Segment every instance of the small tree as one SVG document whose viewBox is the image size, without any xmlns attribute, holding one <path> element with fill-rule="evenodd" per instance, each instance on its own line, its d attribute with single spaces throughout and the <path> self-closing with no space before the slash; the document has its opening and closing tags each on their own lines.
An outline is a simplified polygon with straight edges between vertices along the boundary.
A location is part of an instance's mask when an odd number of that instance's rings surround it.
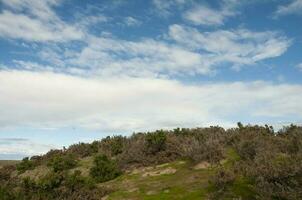
<svg viewBox="0 0 302 200">
<path fill-rule="evenodd" d="M 109 159 L 108 158 L 106 155 L 97 155 L 94 159 L 94 165 L 90 170 L 90 175 L 98 182 L 105 182 L 111 180 L 115 178 L 121 174 L 120 170 L 117 167 L 116 162 L 113 161 Z"/>
</svg>

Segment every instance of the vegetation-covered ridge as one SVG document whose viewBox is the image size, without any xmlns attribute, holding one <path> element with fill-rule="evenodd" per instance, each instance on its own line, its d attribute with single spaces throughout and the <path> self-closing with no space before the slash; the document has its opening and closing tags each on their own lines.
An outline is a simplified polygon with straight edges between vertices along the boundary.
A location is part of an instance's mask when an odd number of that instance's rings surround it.
<svg viewBox="0 0 302 200">
<path fill-rule="evenodd" d="M 271 126 L 245 126 L 238 122 L 238 127 L 225 130 L 218 126 L 205 128 L 162 130 L 144 133 L 134 133 L 131 137 L 118 136 L 108 137 L 90 144 L 84 143 L 75 144 L 66 149 L 58 150 L 52 150 L 42 156 L 34 156 L 30 158 L 25 158 L 17 164 L 1 166 L 0 171 L 0 199 L 6 200 L 15 199 L 33 200 L 54 199 L 147 199 L 276 199 L 289 200 L 302 199 L 302 127 L 292 125 L 275 132 Z"/>
</svg>

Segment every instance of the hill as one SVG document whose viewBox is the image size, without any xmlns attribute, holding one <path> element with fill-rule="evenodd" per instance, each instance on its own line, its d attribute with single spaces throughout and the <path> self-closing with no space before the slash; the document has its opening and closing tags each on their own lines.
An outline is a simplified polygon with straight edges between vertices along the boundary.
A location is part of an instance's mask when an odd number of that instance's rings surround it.
<svg viewBox="0 0 302 200">
<path fill-rule="evenodd" d="M 176 129 L 169 131 L 159 130 L 154 132 L 136 133 L 129 137 L 118 136 L 108 137 L 90 144 L 82 143 L 71 145 L 68 149 L 52 150 L 44 155 L 25 158 L 19 163 L 5 166 L 0 169 L 0 199 L 101 199 L 105 200 L 134 199 L 248 199 L 302 199 L 302 127 L 292 125 L 276 132 L 270 126 L 244 126 L 238 122 L 238 128 L 226 129 L 215 127 L 188 129 Z"/>
<path fill-rule="evenodd" d="M 15 160 L 0 160 L 0 167 L 8 165 L 13 165 L 18 163 L 21 161 Z"/>
</svg>

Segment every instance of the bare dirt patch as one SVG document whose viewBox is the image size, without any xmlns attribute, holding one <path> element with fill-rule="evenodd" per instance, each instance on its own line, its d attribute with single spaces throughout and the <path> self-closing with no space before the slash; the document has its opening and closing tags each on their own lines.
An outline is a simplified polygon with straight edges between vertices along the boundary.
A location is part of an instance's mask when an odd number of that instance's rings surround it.
<svg viewBox="0 0 302 200">
<path fill-rule="evenodd" d="M 144 177 L 151 176 L 158 176 L 163 175 L 174 174 L 177 170 L 171 167 L 170 167 L 163 169 L 159 169 L 152 171 L 145 172 L 142 176 Z"/>
<path fill-rule="evenodd" d="M 211 166 L 210 163 L 206 162 L 207 161 L 203 161 L 199 163 L 192 168 L 197 170 L 201 169 L 206 169 L 210 167 Z"/>
</svg>

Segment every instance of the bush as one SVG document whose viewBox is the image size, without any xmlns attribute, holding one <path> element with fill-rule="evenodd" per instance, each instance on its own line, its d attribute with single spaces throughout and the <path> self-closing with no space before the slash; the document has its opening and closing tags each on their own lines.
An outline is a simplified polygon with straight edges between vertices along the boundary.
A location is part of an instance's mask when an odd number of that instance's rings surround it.
<svg viewBox="0 0 302 200">
<path fill-rule="evenodd" d="M 118 135 L 120 136 L 115 136 L 111 137 L 109 136 L 101 140 L 100 145 L 100 151 L 104 154 L 110 157 L 113 157 L 117 155 L 122 153 L 123 151 L 124 144 L 126 139 L 125 137 Z"/>
<path fill-rule="evenodd" d="M 17 169 L 19 173 L 23 173 L 28 170 L 31 170 L 35 168 L 35 166 L 33 162 L 34 161 L 29 160 L 28 156 L 27 158 L 26 156 L 21 162 L 16 165 Z"/>
<path fill-rule="evenodd" d="M 187 158 L 193 161 L 194 162 L 206 161 L 215 164 L 217 163 L 224 158 L 224 146 L 218 140 L 211 137 L 207 139 L 203 140 L 199 139 L 195 137 L 187 136 L 188 137 L 183 137 L 180 142 L 180 146 L 182 147 L 182 151 L 184 152 L 185 158 Z"/>
<path fill-rule="evenodd" d="M 238 144 L 237 151 L 239 155 L 242 159 L 248 159 L 253 160 L 257 153 L 257 147 L 258 145 L 256 141 L 252 140 L 245 140 Z"/>
<path fill-rule="evenodd" d="M 164 150 L 166 146 L 165 147 L 166 141 L 166 133 L 162 130 L 152 133 L 148 133 L 145 138 L 147 143 L 147 152 L 152 154 L 156 154 L 157 152 L 162 151 Z"/>
<path fill-rule="evenodd" d="M 103 182 L 111 180 L 115 178 L 121 174 L 121 172 L 117 167 L 116 162 L 109 159 L 108 158 L 106 155 L 97 155 L 94 159 L 94 166 L 91 168 L 90 173 L 91 177 L 95 179 L 98 182 Z"/>
<path fill-rule="evenodd" d="M 224 197 L 225 195 L 234 183 L 235 181 L 236 176 L 235 175 L 232 171 L 223 169 L 224 168 L 220 168 L 216 173 L 209 181 L 212 188 L 210 195 L 210 199 L 227 199 Z M 239 199 L 241 199 L 240 197 Z"/>
<path fill-rule="evenodd" d="M 72 145 L 71 145 L 66 152 L 67 153 L 71 154 L 76 155 L 81 158 L 93 155 L 93 154 L 97 153 L 98 149 L 96 145 L 92 144 L 84 143 L 80 143 Z"/>
<path fill-rule="evenodd" d="M 74 155 L 70 154 L 66 154 L 68 155 L 56 155 L 50 159 L 50 160 L 47 164 L 48 166 L 52 168 L 54 172 L 57 172 L 74 168 L 77 164 L 77 160 L 76 160 Z"/>
<path fill-rule="evenodd" d="M 258 195 L 263 199 L 301 199 L 302 197 L 301 187 L 302 183 L 302 157 L 292 157 L 285 154 L 281 154 L 277 155 L 270 152 L 265 152 L 257 156 L 254 160 L 254 164 L 246 167 L 247 171 L 247 175 L 254 181 L 254 185 Z"/>
<path fill-rule="evenodd" d="M 73 191 L 77 190 L 81 188 L 93 189 L 97 186 L 95 186 L 95 182 L 90 178 L 85 177 L 81 175 L 81 171 L 77 170 L 76 169 L 73 173 L 73 174 L 67 176 L 65 182 L 66 186 L 71 190 Z"/>
<path fill-rule="evenodd" d="M 129 138 L 125 141 L 124 148 L 123 152 L 117 156 L 117 160 L 119 165 L 122 169 L 126 169 L 134 165 L 145 165 L 149 164 L 148 158 L 145 153 L 145 142 L 144 135 L 142 134 L 134 134 Z"/>
<path fill-rule="evenodd" d="M 90 179 L 86 177 L 81 176 L 80 171 L 76 171 L 70 175 L 66 172 L 60 172 L 58 173 L 52 172 L 37 181 L 35 181 L 29 178 L 24 178 L 20 186 L 18 191 L 14 192 L 10 192 L 10 189 L 0 186 L 0 195 L 0 199 L 3 199 L 3 195 L 7 200 L 25 199 L 36 200 L 52 200 L 61 199 L 67 200 L 82 199 L 97 200 L 104 196 L 111 191 L 105 188 L 96 187 L 94 182 Z"/>
<path fill-rule="evenodd" d="M 15 200 L 16 198 L 14 196 L 11 192 L 10 188 L 5 187 L 1 185 L 0 186 L 0 199 L 3 200 Z"/>
<path fill-rule="evenodd" d="M 235 180 L 235 174 L 231 171 L 230 171 L 223 169 L 219 169 L 218 171 L 213 178 L 213 183 L 215 187 L 221 189 L 219 190 L 224 190 L 227 186 L 232 185 Z"/>
<path fill-rule="evenodd" d="M 0 169 L 0 184 L 1 186 L 1 182 L 4 181 L 8 181 L 11 177 L 12 172 L 16 170 L 16 167 L 13 165 L 6 165 L 1 168 Z"/>
</svg>

